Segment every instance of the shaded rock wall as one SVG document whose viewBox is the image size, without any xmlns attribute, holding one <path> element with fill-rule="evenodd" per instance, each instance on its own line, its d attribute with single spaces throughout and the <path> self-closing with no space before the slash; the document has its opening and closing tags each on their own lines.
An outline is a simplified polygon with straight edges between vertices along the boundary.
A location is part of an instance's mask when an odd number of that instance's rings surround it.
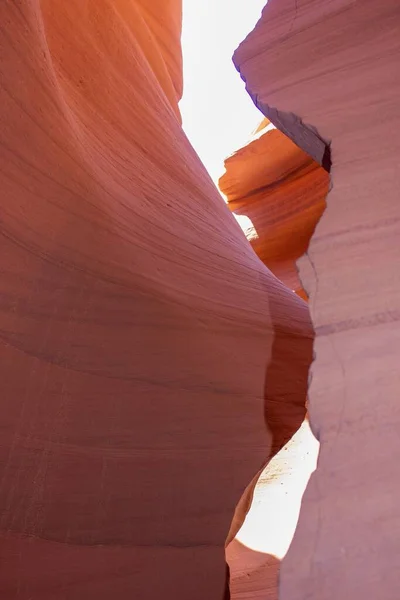
<svg viewBox="0 0 400 600">
<path fill-rule="evenodd" d="M 307 256 L 300 259 L 300 276 L 310 296 L 311 313 L 317 335 L 310 393 L 310 418 L 321 445 L 318 467 L 309 484 L 294 541 L 282 569 L 280 583 L 282 600 L 317 600 L 398 598 L 400 555 L 400 486 L 396 476 L 400 451 L 399 372 L 400 338 L 399 315 L 400 298 L 399 265 L 400 237 L 399 171 L 400 81 L 400 10 L 395 0 L 357 2 L 348 0 L 321 2 L 311 0 L 270 0 L 257 26 L 235 53 L 234 61 L 258 106 L 268 114 L 270 106 L 294 115 L 316 130 L 321 138 L 332 143 L 332 190 L 327 197 L 327 208 L 313 236 Z"/>
<path fill-rule="evenodd" d="M 8 600 L 108 600 L 112 597 L 151 600 L 162 598 L 221 599 L 226 588 L 224 545 L 236 505 L 249 481 L 271 455 L 286 443 L 303 420 L 308 368 L 311 358 L 312 332 L 305 303 L 278 282 L 255 255 L 182 132 L 177 105 L 181 90 L 180 3 L 112 0 L 3 0 L 0 5 L 2 59 L 0 85 L 1 126 L 0 349 L 1 384 L 0 505 L 1 556 L 0 595 Z M 240 524 L 248 502 L 245 498 L 230 535 Z"/>
<path fill-rule="evenodd" d="M 329 177 L 328 172 L 278 129 L 271 128 L 270 122 L 266 119 L 248 144 L 225 160 L 225 172 L 219 181 L 219 187 L 227 199 L 229 208 L 237 215 L 244 215 L 249 218 L 254 228 L 249 237 L 252 246 L 259 257 L 274 274 L 290 288 L 302 297 L 307 298 L 299 280 L 295 262 L 307 249 L 309 241 L 315 227 L 325 208 L 325 199 L 328 191 Z"/>
</svg>

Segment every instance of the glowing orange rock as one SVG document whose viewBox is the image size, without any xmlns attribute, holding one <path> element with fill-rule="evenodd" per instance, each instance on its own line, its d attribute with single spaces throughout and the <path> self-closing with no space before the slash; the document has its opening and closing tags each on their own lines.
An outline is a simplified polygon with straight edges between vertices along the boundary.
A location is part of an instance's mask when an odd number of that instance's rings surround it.
<svg viewBox="0 0 400 600">
<path fill-rule="evenodd" d="M 253 227 L 248 237 L 256 253 L 271 271 L 291 289 L 305 298 L 305 293 L 299 281 L 295 262 L 307 249 L 310 237 L 325 207 L 325 199 L 328 191 L 329 177 L 328 172 L 279 130 L 272 127 L 267 118 L 260 126 L 250 142 L 227 159 L 225 165 L 226 173 L 219 179 L 219 187 L 228 200 L 228 206 L 235 214 L 248 217 Z"/>
</svg>

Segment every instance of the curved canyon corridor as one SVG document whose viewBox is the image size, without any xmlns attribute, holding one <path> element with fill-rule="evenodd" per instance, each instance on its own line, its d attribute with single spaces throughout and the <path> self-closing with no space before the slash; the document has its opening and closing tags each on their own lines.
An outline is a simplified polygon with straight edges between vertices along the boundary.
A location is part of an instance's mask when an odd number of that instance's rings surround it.
<svg viewBox="0 0 400 600">
<path fill-rule="evenodd" d="M 178 103 L 182 95 L 181 0 L 0 0 L 0 194 L 0 373 L 0 597 L 5 600 L 229 600 L 397 600 L 400 587 L 400 487 L 397 476 L 400 447 L 400 289 L 399 270 L 400 230 L 399 175 L 400 10 L 397 0 L 269 0 L 257 25 L 236 50 L 232 59 L 253 101 L 265 118 L 247 145 L 228 157 L 219 184 L 225 203 L 182 130 Z"/>
</svg>

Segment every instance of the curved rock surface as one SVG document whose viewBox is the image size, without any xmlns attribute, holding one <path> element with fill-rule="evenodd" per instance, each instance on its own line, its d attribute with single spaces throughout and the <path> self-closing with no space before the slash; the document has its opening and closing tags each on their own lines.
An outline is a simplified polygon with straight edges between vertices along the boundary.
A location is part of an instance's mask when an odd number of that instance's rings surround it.
<svg viewBox="0 0 400 600">
<path fill-rule="evenodd" d="M 400 12 L 397 0 L 372 1 L 334 0 L 325 3 L 312 0 L 269 0 L 259 24 L 235 53 L 234 60 L 257 106 L 268 116 L 272 108 L 295 116 L 287 132 L 300 144 L 304 127 L 332 145 L 332 190 L 327 197 L 327 208 L 316 229 L 306 257 L 300 260 L 300 276 L 310 296 L 311 313 L 316 332 L 310 401 L 310 421 L 322 444 L 317 467 L 305 494 L 297 532 L 280 574 L 281 600 L 398 599 L 399 589 L 400 545 L 400 486 L 396 476 L 400 449 L 399 430 L 400 283 L 399 278 L 400 225 L 399 180 L 400 139 L 396 132 L 400 126 Z"/>
<path fill-rule="evenodd" d="M 312 233 L 324 210 L 329 184 L 328 172 L 278 129 L 272 127 L 269 120 L 265 118 L 250 142 L 225 160 L 225 172 L 219 181 L 219 187 L 227 199 L 229 208 L 237 215 L 248 217 L 253 227 L 248 237 L 256 253 L 271 271 L 290 288 L 306 299 L 306 295 L 299 281 L 295 261 L 306 252 Z"/>
<path fill-rule="evenodd" d="M 0 596 L 8 600 L 107 600 L 111 598 L 220 600 L 226 587 L 224 545 L 236 505 L 245 487 L 268 458 L 288 441 L 303 420 L 308 368 L 311 358 L 312 334 L 306 304 L 276 280 L 255 255 L 182 132 L 177 105 L 181 90 L 180 3 L 113 0 L 3 0 L 0 4 L 1 45 L 3 52 L 0 83 L 1 207 L 0 369 L 1 373 L 0 515 L 1 547 Z M 230 536 L 241 523 L 247 503 L 244 499 Z"/>
</svg>

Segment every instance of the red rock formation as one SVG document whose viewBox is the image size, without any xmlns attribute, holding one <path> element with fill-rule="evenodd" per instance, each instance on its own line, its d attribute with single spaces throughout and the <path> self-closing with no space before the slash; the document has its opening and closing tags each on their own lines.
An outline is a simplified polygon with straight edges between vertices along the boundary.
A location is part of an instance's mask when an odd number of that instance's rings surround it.
<svg viewBox="0 0 400 600">
<path fill-rule="evenodd" d="M 2 59 L 0 85 L 2 168 L 0 178 L 1 202 L 1 242 L 0 349 L 2 430 L 0 452 L 1 597 L 7 600 L 107 600 L 111 598 L 220 600 L 225 586 L 224 544 L 236 504 L 249 481 L 266 459 L 289 439 L 303 419 L 308 366 L 311 358 L 312 334 L 306 305 L 270 275 L 251 249 L 182 132 L 176 108 L 181 89 L 180 52 L 180 3 L 113 0 L 3 0 L 0 5 Z M 237 525 L 242 521 L 246 499 L 237 515 Z"/>
<path fill-rule="evenodd" d="M 260 126 L 251 141 L 245 146 L 226 159 L 225 164 L 226 171 L 219 181 L 219 187 L 227 198 L 229 208 L 237 215 L 244 215 L 249 218 L 255 230 L 251 232 L 249 239 L 256 253 L 271 271 L 291 289 L 306 299 L 305 293 L 299 281 L 295 262 L 307 249 L 311 235 L 325 207 L 325 199 L 328 191 L 329 177 L 328 172 L 278 129 L 271 128 L 270 122 L 266 119 Z"/>
<path fill-rule="evenodd" d="M 270 0 L 259 23 L 233 57 L 256 103 L 268 117 L 272 107 L 281 112 L 288 134 L 301 145 L 304 129 L 332 143 L 332 190 L 327 197 L 327 208 L 313 236 L 307 256 L 300 261 L 300 275 L 309 296 L 316 335 L 310 402 L 311 423 L 321 442 L 318 467 L 309 484 L 294 541 L 283 566 L 280 579 L 282 600 L 397 599 L 399 595 L 400 525 L 400 487 L 396 476 L 400 446 L 399 377 L 400 334 L 399 321 L 399 268 L 400 204 L 398 200 L 400 143 L 397 131 L 400 124 L 400 12 L 397 0 L 355 2 L 350 0 L 319 2 L 312 0 Z"/>
</svg>

